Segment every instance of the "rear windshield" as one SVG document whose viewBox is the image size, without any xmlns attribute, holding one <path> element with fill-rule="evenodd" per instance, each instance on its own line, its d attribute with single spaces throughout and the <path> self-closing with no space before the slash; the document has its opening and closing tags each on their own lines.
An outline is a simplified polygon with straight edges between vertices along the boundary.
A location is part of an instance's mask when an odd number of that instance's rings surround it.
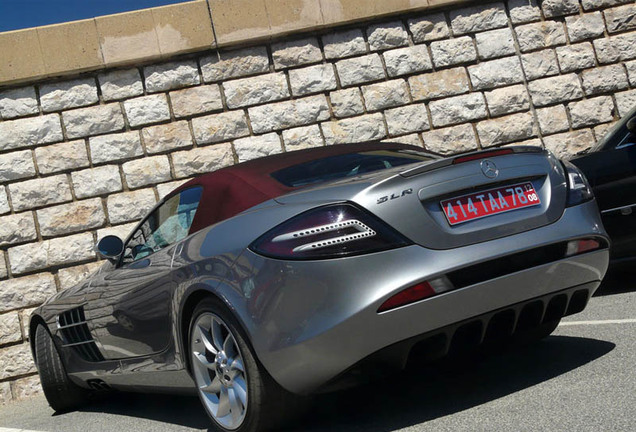
<svg viewBox="0 0 636 432">
<path fill-rule="evenodd" d="M 411 150 L 396 150 L 382 150 L 350 153 L 328 157 L 285 168 L 270 174 L 275 179 L 287 187 L 297 187 L 330 181 L 410 164 L 432 161 L 436 156 Z"/>
</svg>

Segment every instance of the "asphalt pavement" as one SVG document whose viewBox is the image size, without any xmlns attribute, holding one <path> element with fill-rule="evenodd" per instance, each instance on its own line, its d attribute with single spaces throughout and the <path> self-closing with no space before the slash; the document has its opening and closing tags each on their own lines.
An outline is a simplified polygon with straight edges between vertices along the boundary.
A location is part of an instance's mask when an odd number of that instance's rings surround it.
<svg viewBox="0 0 636 432">
<path fill-rule="evenodd" d="M 376 432 L 401 431 L 634 431 L 636 422 L 636 283 L 629 272 L 622 272 L 607 280 L 584 312 L 566 318 L 552 336 L 538 343 L 497 353 L 478 353 L 458 359 L 413 368 L 404 373 L 359 388 L 315 398 L 307 404 L 307 412 L 287 431 L 353 431 Z M 42 397 L 0 406 L 0 432 L 12 430 L 83 432 L 90 431 L 199 431 L 208 429 L 209 421 L 197 398 L 193 397 L 117 393 L 103 397 L 79 411 L 55 415 Z"/>
</svg>

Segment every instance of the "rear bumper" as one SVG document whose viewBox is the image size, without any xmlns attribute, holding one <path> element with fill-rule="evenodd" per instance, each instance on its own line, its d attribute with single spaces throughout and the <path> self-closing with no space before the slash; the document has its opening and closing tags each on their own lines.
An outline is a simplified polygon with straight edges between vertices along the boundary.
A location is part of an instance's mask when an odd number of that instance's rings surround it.
<svg viewBox="0 0 636 432">
<path fill-rule="evenodd" d="M 484 316 L 538 299 L 548 299 L 539 318 L 543 320 L 551 298 L 557 293 L 567 292 L 566 312 L 573 292 L 583 288 L 589 297 L 595 291 L 607 268 L 610 253 L 606 249 L 554 261 L 474 284 L 380 314 L 376 310 L 391 295 L 414 284 L 488 260 L 581 237 L 598 236 L 606 238 L 594 202 L 567 209 L 562 218 L 556 223 L 513 236 L 451 250 L 438 251 L 412 246 L 379 253 L 343 259 L 307 262 L 299 261 L 289 262 L 267 259 L 247 251 L 236 261 L 250 286 L 256 287 L 244 305 L 236 310 L 249 335 L 258 358 L 276 381 L 289 391 L 302 394 L 314 392 L 369 356 L 395 344 L 455 326 L 477 317 Z M 482 332 L 486 332 L 488 325 L 482 325 Z"/>
</svg>

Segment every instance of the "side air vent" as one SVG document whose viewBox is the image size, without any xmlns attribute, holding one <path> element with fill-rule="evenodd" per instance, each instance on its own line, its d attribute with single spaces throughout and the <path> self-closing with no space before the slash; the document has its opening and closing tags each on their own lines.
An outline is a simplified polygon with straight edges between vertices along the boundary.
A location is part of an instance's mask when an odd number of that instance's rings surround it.
<svg viewBox="0 0 636 432">
<path fill-rule="evenodd" d="M 85 360 L 93 362 L 103 361 L 104 359 L 90 333 L 85 317 L 83 307 L 79 307 L 65 312 L 59 315 L 57 321 L 58 325 L 58 329 L 63 340 L 63 346 L 72 348 L 81 357 Z"/>
</svg>

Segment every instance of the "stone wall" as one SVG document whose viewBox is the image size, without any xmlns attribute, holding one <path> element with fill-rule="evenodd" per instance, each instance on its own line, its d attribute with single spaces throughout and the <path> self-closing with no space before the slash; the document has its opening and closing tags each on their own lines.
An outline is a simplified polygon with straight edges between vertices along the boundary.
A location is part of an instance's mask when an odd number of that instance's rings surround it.
<svg viewBox="0 0 636 432">
<path fill-rule="evenodd" d="M 631 0 L 544 0 L 540 6 L 533 0 L 514 0 L 449 7 L 422 14 L 403 14 L 376 21 L 362 21 L 320 33 L 306 33 L 229 51 L 204 51 L 156 63 L 87 73 L 58 81 L 49 80 L 0 89 L 0 401 L 21 398 L 38 391 L 27 340 L 27 320 L 31 309 L 55 292 L 71 286 L 100 265 L 92 246 L 107 232 L 124 236 L 144 213 L 175 186 L 197 174 L 261 156 L 311 147 L 371 140 L 392 140 L 414 144 L 442 154 L 517 143 L 545 146 L 564 158 L 594 144 L 612 123 L 636 104 L 636 7 Z"/>
</svg>

